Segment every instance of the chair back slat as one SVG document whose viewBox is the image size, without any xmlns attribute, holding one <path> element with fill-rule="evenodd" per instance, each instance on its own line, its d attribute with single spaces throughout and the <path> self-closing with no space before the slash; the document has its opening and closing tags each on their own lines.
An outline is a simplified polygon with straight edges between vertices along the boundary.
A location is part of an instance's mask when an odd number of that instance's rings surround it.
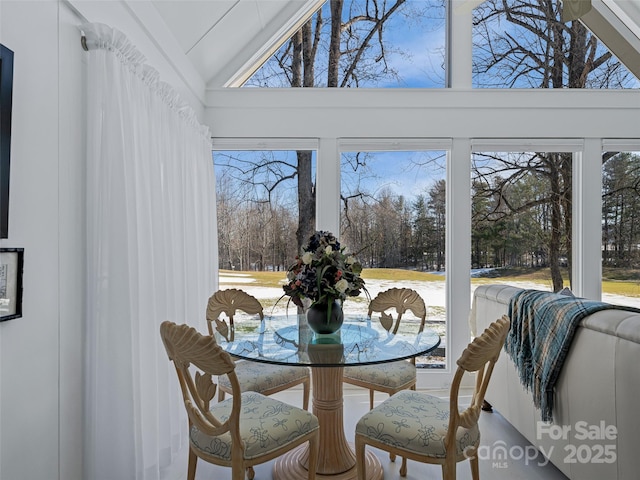
<svg viewBox="0 0 640 480">
<path fill-rule="evenodd" d="M 505 342 L 506 337 L 510 324 L 509 318 L 505 315 L 501 319 L 497 320 L 487 327 L 483 333 L 472 341 L 462 353 L 460 357 L 457 361 L 457 365 L 467 371 L 471 372 L 478 371 L 491 361 L 495 363 Z"/>
<path fill-rule="evenodd" d="M 457 427 L 461 427 L 469 429 L 476 425 L 480 416 L 482 403 L 496 362 L 504 345 L 510 325 L 509 317 L 505 315 L 488 326 L 483 333 L 472 341 L 462 353 L 457 362 L 458 367 L 451 386 L 450 395 L 450 413 L 449 426 L 445 443 L 450 448 L 454 448 Z M 459 391 L 461 382 L 466 372 L 476 372 L 475 386 L 470 405 L 460 413 L 459 406 Z"/>
<path fill-rule="evenodd" d="M 264 319 L 263 307 L 256 298 L 240 289 L 217 290 L 209 299 L 206 312 L 207 323 L 210 335 L 213 335 L 214 331 L 213 325 L 216 324 L 216 330 L 228 341 L 233 341 L 234 337 L 234 317 L 237 311 L 240 311 L 250 315 L 259 315 L 260 319 Z M 227 324 L 224 318 L 220 317 L 225 314 L 230 324 Z"/>
<path fill-rule="evenodd" d="M 370 318 L 373 312 L 381 313 L 381 323 L 384 328 L 394 334 L 397 333 L 403 314 L 408 310 L 412 312 L 416 317 L 420 319 L 420 326 L 418 332 L 423 332 L 426 316 L 426 308 L 424 300 L 415 290 L 407 288 L 391 288 L 381 292 L 369 303 L 368 315 Z M 397 316 L 394 324 L 393 317 L 386 313 L 388 309 L 396 309 Z"/>
<path fill-rule="evenodd" d="M 240 387 L 234 370 L 235 364 L 231 356 L 218 345 L 213 337 L 200 334 L 196 329 L 187 325 L 178 325 L 169 321 L 164 321 L 160 327 L 161 337 L 170 360 L 174 363 L 183 396 L 183 400 L 190 422 L 205 434 L 215 436 L 237 429 L 240 409 Z M 226 422 L 222 422 L 209 411 L 211 401 L 215 395 L 218 386 L 213 382 L 213 376 L 227 375 L 234 389 L 234 403 L 230 417 Z M 200 370 L 193 370 L 192 366 Z M 236 406 L 236 397 L 238 401 Z"/>
</svg>

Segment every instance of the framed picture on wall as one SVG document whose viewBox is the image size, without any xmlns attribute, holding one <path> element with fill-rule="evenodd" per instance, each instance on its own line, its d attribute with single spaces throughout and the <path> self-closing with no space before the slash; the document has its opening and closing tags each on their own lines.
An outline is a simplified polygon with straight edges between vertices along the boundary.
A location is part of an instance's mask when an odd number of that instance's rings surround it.
<svg viewBox="0 0 640 480">
<path fill-rule="evenodd" d="M 0 43 L 0 238 L 8 238 L 9 189 L 10 158 L 11 144 L 12 95 L 13 83 L 13 52 Z"/>
<path fill-rule="evenodd" d="M 24 262 L 24 249 L 20 248 L 0 248 L 0 321 L 22 317 L 23 268 Z"/>
</svg>

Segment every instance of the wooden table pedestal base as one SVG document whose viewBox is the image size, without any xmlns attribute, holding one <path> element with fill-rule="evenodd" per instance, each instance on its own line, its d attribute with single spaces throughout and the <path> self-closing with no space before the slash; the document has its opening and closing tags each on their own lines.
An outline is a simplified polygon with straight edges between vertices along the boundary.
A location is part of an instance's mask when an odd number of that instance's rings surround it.
<svg viewBox="0 0 640 480">
<path fill-rule="evenodd" d="M 344 433 L 343 418 L 343 367 L 312 367 L 312 409 L 319 422 L 319 443 L 317 479 L 350 480 L 357 478 L 356 460 L 353 445 L 348 442 Z M 273 471 L 273 480 L 295 480 L 308 479 L 308 445 L 304 444 L 277 459 Z M 317 356 L 318 360 L 339 362 L 343 355 L 342 344 L 329 344 L 325 345 L 309 345 L 309 357 Z M 375 454 L 365 451 L 367 480 L 382 480 L 383 474 L 381 463 Z"/>
<path fill-rule="evenodd" d="M 308 480 L 308 471 L 304 463 L 307 457 L 306 448 L 306 444 L 301 446 L 282 456 L 277 459 L 273 468 L 273 480 Z M 365 457 L 366 464 L 367 480 L 382 480 L 384 472 L 380 460 L 373 452 L 366 450 Z M 355 480 L 357 477 L 357 468 L 355 466 L 344 472 L 330 475 L 316 474 L 316 480 Z"/>
</svg>

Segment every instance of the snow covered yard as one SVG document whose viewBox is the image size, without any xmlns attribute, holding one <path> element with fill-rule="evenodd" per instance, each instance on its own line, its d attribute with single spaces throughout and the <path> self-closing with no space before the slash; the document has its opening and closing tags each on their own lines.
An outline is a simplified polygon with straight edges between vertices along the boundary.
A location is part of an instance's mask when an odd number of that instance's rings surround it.
<svg viewBox="0 0 640 480">
<path fill-rule="evenodd" d="M 411 288 L 418 292 L 425 301 L 427 308 L 427 319 L 426 326 L 435 330 L 442 337 L 441 346 L 446 346 L 446 308 L 445 277 L 440 281 L 408 281 L 367 279 L 366 286 L 371 298 L 375 297 L 379 292 L 393 287 L 400 288 Z M 289 302 L 289 297 L 283 297 L 283 291 L 281 287 L 269 287 L 261 286 L 252 276 L 250 272 L 225 272 L 219 276 L 220 289 L 239 288 L 254 296 L 263 304 L 266 315 L 277 315 L 295 312 L 296 306 Z M 357 297 L 351 297 L 347 299 L 344 305 L 345 312 L 367 314 L 368 300 L 364 294 Z M 640 307 L 640 300 L 620 295 L 603 294 L 603 301 L 616 304 Z M 497 280 L 491 283 L 504 283 L 526 289 L 551 290 L 549 285 L 542 283 L 515 281 L 503 281 Z M 443 365 L 444 358 L 436 355 L 417 359 L 417 365 L 430 366 Z M 471 297 L 478 284 L 471 283 Z M 411 322 L 407 322 L 404 328 L 411 328 Z M 283 283 L 286 275 L 283 271 Z"/>
</svg>

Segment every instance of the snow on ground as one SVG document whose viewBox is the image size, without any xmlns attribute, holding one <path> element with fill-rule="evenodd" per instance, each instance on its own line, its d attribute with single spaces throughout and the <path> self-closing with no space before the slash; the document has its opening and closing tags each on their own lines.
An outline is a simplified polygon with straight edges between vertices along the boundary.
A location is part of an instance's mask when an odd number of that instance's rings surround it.
<svg viewBox="0 0 640 480">
<path fill-rule="evenodd" d="M 411 288 L 417 291 L 425 300 L 428 307 L 445 307 L 445 282 L 430 282 L 408 281 L 367 280 L 366 287 L 371 297 L 375 297 L 379 292 L 393 287 L 402 288 Z M 267 304 L 275 303 L 284 293 L 282 288 L 272 287 L 263 287 L 255 284 L 255 280 L 246 274 L 225 274 L 219 277 L 220 288 L 240 288 Z M 345 309 L 361 311 L 366 312 L 368 303 L 364 294 L 356 299 L 350 297 L 345 303 Z M 275 313 L 286 306 L 287 300 L 286 297 L 277 304 L 278 309 Z"/>
<path fill-rule="evenodd" d="M 393 287 L 414 289 L 422 296 L 427 306 L 427 326 L 436 330 L 441 336 L 441 345 L 446 345 L 446 297 L 444 276 L 442 281 L 430 281 L 426 282 L 412 281 L 367 280 L 366 287 L 371 297 L 375 297 L 379 292 Z M 240 288 L 260 300 L 265 306 L 265 314 L 274 315 L 287 313 L 287 307 L 290 313 L 294 312 L 296 307 L 288 302 L 288 297 L 281 298 L 284 292 L 282 288 L 272 287 L 264 287 L 257 285 L 255 280 L 248 273 L 226 273 L 219 277 L 220 288 Z M 364 294 L 359 297 L 347 299 L 344 306 L 346 312 L 366 314 L 368 305 L 368 300 Z M 603 294 L 603 301 L 615 304 L 640 307 L 640 299 L 618 295 Z M 503 283 L 526 289 L 551 290 L 549 284 L 517 281 L 496 281 L 491 283 Z M 442 365 L 444 361 L 443 357 L 431 356 L 417 358 L 418 364 L 429 364 Z M 471 296 L 478 285 L 471 284 Z"/>
<path fill-rule="evenodd" d="M 444 277 L 442 281 L 430 281 L 426 282 L 414 281 L 367 280 L 366 287 L 371 297 L 375 297 L 379 292 L 393 287 L 400 288 L 411 288 L 417 291 L 424 299 L 428 309 L 430 320 L 444 320 L 444 314 L 446 306 L 445 284 Z M 270 305 L 276 302 L 283 294 L 282 288 L 272 287 L 263 287 L 255 284 L 255 280 L 251 278 L 249 274 L 225 274 L 219 277 L 220 288 L 239 288 Z M 366 297 L 362 295 L 357 299 L 348 299 L 345 303 L 345 309 L 366 311 L 367 307 Z M 523 288 L 549 290 L 548 286 L 543 284 L 517 281 L 503 282 L 496 281 L 495 283 L 505 283 Z M 278 302 L 277 310 L 272 313 L 283 313 L 287 302 L 287 297 Z M 471 296 L 477 286 L 471 284 Z"/>
<path fill-rule="evenodd" d="M 445 333 L 446 309 L 446 295 L 444 276 L 442 281 L 430 281 L 426 282 L 412 281 L 367 280 L 366 287 L 372 299 L 380 292 L 393 287 L 414 289 L 422 296 L 427 306 L 427 322 L 441 334 Z M 250 275 L 245 273 L 229 274 L 220 275 L 220 288 L 240 288 L 257 298 L 265 305 L 265 313 L 269 315 L 284 314 L 289 307 L 289 313 L 296 307 L 289 302 L 289 297 L 283 297 L 283 289 L 276 287 L 264 287 L 257 285 L 255 281 Z M 356 298 L 348 298 L 344 305 L 346 312 L 367 314 L 368 300 L 364 294 Z M 603 301 L 614 304 L 636 307 L 640 307 L 640 298 L 626 297 L 621 295 L 603 294 Z M 550 290 L 550 284 L 542 283 L 518 281 L 496 281 L 492 283 L 503 283 L 527 289 Z M 477 285 L 471 284 L 471 298 Z"/>
</svg>

